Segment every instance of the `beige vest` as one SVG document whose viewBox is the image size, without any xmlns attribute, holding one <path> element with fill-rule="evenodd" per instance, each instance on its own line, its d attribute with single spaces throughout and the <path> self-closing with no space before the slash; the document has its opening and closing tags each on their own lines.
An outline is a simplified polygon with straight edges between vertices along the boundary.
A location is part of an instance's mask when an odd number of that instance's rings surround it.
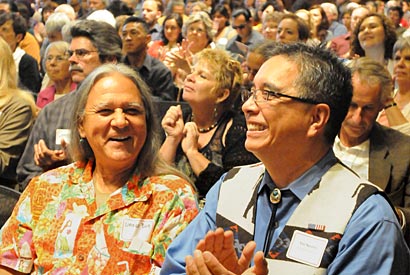
<svg viewBox="0 0 410 275">
<path fill-rule="evenodd" d="M 353 213 L 360 205 L 365 200 L 371 195 L 380 191 L 378 187 L 360 178 L 353 172 L 338 162 L 326 172 L 318 184 L 306 196 L 296 208 L 269 254 L 268 259 L 269 269 L 272 274 L 325 274 L 328 266 L 336 256 L 338 244 Z M 234 168 L 227 175 L 221 187 L 218 201 L 216 222 L 218 227 L 234 230 L 235 246 L 239 255 L 247 242 L 253 239 L 254 229 L 254 208 L 257 201 L 251 202 L 258 189 L 261 180 L 265 171 L 264 165 L 261 163 L 252 165 Z M 320 225 L 315 229 L 314 225 Z"/>
</svg>

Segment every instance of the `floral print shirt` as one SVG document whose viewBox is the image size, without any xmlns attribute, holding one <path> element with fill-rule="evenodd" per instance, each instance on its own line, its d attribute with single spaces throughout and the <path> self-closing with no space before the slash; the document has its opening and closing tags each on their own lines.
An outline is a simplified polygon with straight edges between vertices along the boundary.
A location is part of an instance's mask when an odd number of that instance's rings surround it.
<svg viewBox="0 0 410 275">
<path fill-rule="evenodd" d="M 125 274 L 157 274 L 164 260 L 166 250 L 172 241 L 198 213 L 195 193 L 190 184 L 178 176 L 172 175 L 155 176 L 143 179 L 134 174 L 125 185 L 110 195 L 107 202 L 97 207 L 92 176 L 93 161 L 86 163 L 78 162 L 49 171 L 33 179 L 23 193 L 10 218 L 1 230 L 0 264 L 24 273 L 41 274 Z"/>
</svg>

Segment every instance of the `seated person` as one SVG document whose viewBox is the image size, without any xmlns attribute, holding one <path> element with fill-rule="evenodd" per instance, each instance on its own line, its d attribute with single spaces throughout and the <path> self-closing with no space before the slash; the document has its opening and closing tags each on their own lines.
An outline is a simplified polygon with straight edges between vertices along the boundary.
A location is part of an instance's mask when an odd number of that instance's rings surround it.
<svg viewBox="0 0 410 275">
<path fill-rule="evenodd" d="M 0 104 L 0 184 L 10 187 L 14 189 L 17 183 L 16 169 L 18 161 L 23 153 L 25 145 L 29 136 L 32 124 L 35 118 L 36 109 L 32 95 L 22 90 L 17 87 L 17 75 L 12 53 L 8 44 L 0 37 L 0 50 L 1 54 L 0 63 L 0 92 L 1 90 Z"/>
<path fill-rule="evenodd" d="M 0 274 L 7 271 L 36 274 L 147 274 L 161 267 L 168 246 L 197 213 L 194 190 L 181 173 L 165 164 L 157 155 L 159 141 L 156 137 L 158 133 L 149 90 L 143 80 L 131 69 L 124 65 L 106 64 L 91 73 L 80 86 L 72 115 L 71 146 L 74 163 L 48 172 L 33 179 L 21 196 L 12 215 L 1 230 L 0 259 Z"/>
<path fill-rule="evenodd" d="M 237 113 L 232 110 L 232 106 L 239 94 L 242 81 L 242 71 L 238 62 L 230 58 L 228 54 L 222 50 L 216 49 L 204 49 L 194 57 L 194 64 L 192 73 L 188 75 L 185 81 L 182 97 L 191 107 L 192 112 L 183 114 L 180 106 L 171 106 L 162 120 L 162 126 L 166 134 L 165 140 L 161 148 L 161 154 L 168 163 L 174 164 L 191 178 L 199 191 L 199 196 L 203 197 L 222 174 L 235 166 L 253 163 L 258 160 L 244 148 L 246 128 L 242 114 Z"/>
</svg>

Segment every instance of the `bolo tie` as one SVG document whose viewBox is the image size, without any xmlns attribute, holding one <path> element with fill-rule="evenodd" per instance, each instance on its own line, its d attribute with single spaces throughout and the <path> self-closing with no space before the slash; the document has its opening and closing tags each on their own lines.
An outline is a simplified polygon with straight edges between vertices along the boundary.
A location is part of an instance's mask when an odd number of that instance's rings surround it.
<svg viewBox="0 0 410 275">
<path fill-rule="evenodd" d="M 276 188 L 275 188 L 270 192 L 269 196 L 269 200 L 272 204 L 272 212 L 265 237 L 264 245 L 263 249 L 264 253 L 264 256 L 267 257 L 270 248 L 272 237 L 273 239 L 273 234 L 275 230 L 275 219 L 278 206 L 281 200 L 282 196 L 280 189 Z M 266 191 L 270 191 L 269 187 L 265 185 L 266 189 L 265 188 L 265 193 L 266 195 Z"/>
</svg>

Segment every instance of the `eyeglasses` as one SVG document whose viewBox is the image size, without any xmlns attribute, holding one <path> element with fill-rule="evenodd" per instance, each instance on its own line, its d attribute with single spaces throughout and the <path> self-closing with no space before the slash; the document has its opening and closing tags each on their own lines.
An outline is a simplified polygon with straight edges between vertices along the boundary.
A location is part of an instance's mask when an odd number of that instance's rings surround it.
<svg viewBox="0 0 410 275">
<path fill-rule="evenodd" d="M 232 28 L 236 30 L 239 29 L 244 29 L 246 26 L 246 24 L 241 24 L 237 26 L 232 26 Z"/>
<path fill-rule="evenodd" d="M 257 89 L 254 87 L 250 89 L 252 90 L 242 90 L 241 93 L 241 98 L 243 102 L 246 102 L 251 96 L 256 103 L 261 102 L 266 102 L 270 101 L 274 99 L 278 99 L 282 97 L 288 98 L 296 101 L 304 103 L 313 104 L 315 105 L 321 103 L 314 100 L 306 98 L 297 97 L 289 95 L 274 91 L 272 91 L 264 89 Z"/>
<path fill-rule="evenodd" d="M 48 55 L 45 60 L 47 61 L 45 62 L 52 62 L 54 60 L 58 63 L 60 63 L 68 60 L 67 55 L 62 56 L 60 55 L 55 56 L 51 55 Z"/>
<path fill-rule="evenodd" d="M 92 51 L 84 49 L 78 49 L 74 50 L 67 50 L 66 53 L 68 56 L 69 57 L 73 56 L 74 53 L 77 57 L 77 58 L 82 59 L 86 57 L 88 55 L 93 52 L 99 52 L 97 51 Z"/>
</svg>

